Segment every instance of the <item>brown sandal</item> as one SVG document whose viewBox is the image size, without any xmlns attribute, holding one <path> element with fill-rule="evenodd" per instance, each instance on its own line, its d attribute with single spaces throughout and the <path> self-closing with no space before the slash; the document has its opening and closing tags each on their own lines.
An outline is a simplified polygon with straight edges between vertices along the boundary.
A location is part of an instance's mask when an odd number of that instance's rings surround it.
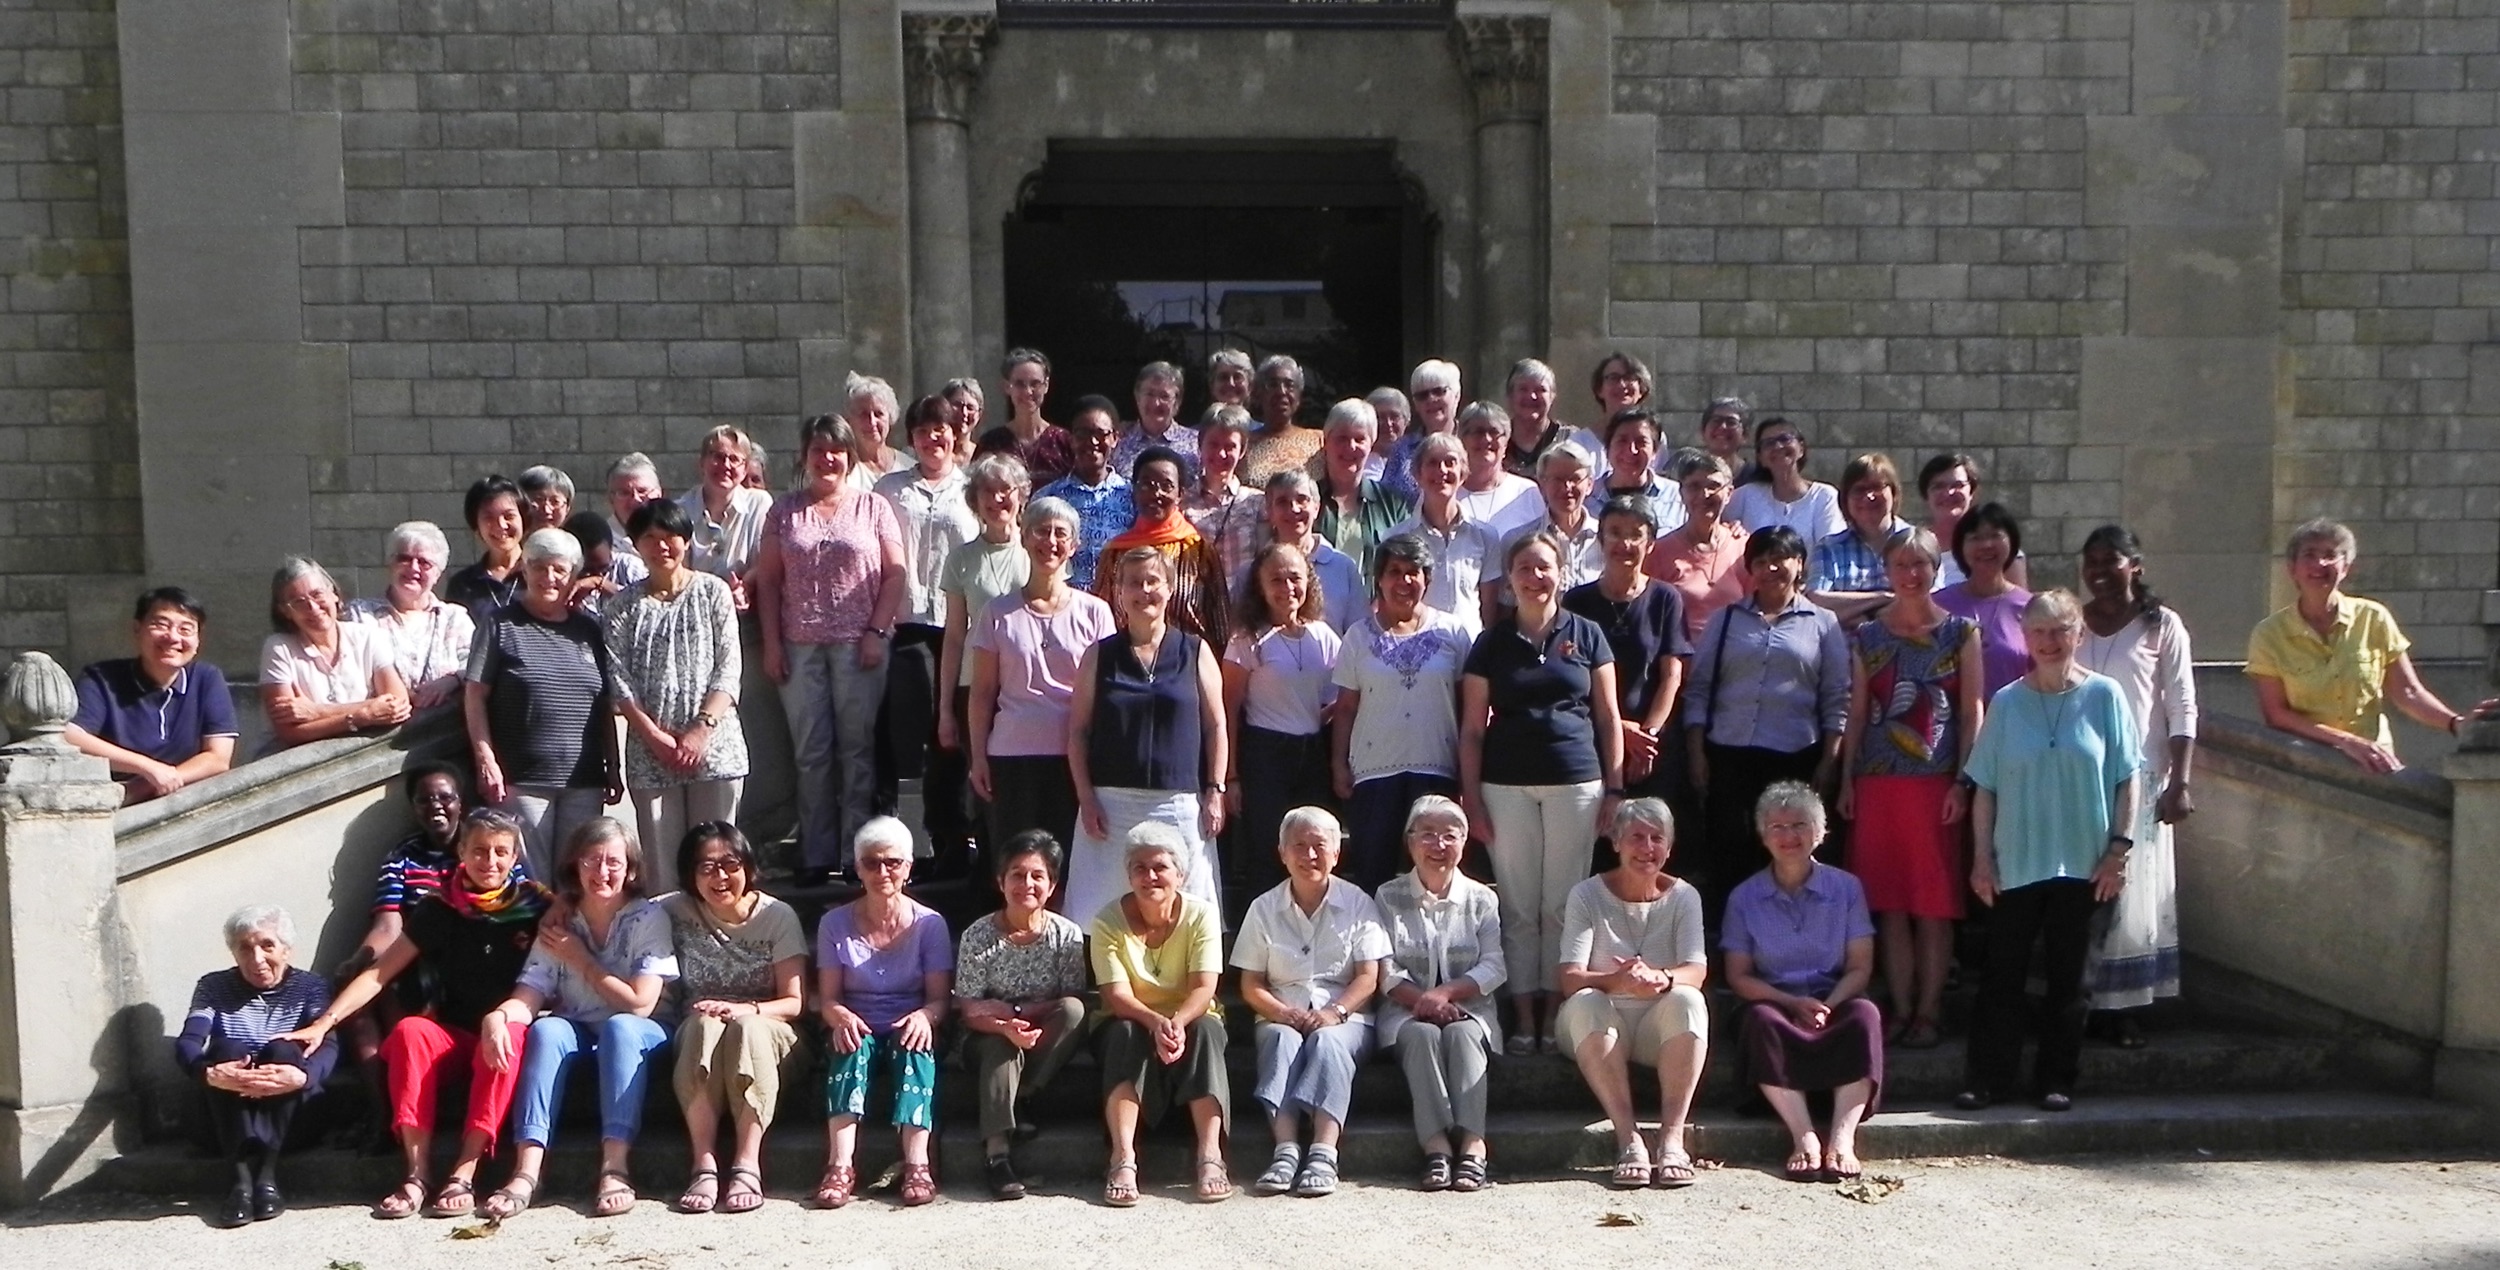
<svg viewBox="0 0 2500 1270">
<path fill-rule="evenodd" d="M 727 1184 L 720 1197 L 717 1211 L 726 1214 L 736 1214 L 754 1211 L 761 1206 L 765 1198 L 759 1171 L 741 1166 L 732 1166 L 728 1171 Z"/>
<path fill-rule="evenodd" d="M 908 1207 L 925 1205 L 933 1201 L 936 1196 L 936 1188 L 931 1167 L 928 1163 L 905 1163 L 902 1168 L 900 1179 L 899 1192 L 902 1205 Z"/>
<path fill-rule="evenodd" d="M 829 1165 L 822 1176 L 814 1197 L 819 1206 L 828 1209 L 839 1209 L 851 1202 L 857 1182 L 856 1172 L 851 1165 Z"/>
<path fill-rule="evenodd" d="M 380 1220 L 400 1220 L 416 1216 L 424 1208 L 431 1190 L 425 1178 L 412 1174 L 402 1180 L 396 1189 L 375 1203 L 372 1209 L 373 1217 Z"/>
</svg>

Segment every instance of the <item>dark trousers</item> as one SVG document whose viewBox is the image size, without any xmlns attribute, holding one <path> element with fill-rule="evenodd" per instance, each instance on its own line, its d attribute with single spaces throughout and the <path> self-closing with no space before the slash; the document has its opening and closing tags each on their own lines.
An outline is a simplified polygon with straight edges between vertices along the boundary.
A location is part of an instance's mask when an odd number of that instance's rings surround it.
<svg viewBox="0 0 2500 1270">
<path fill-rule="evenodd" d="M 295 1042 L 270 1041 L 255 1050 L 219 1037 L 208 1048 L 207 1061 L 210 1065 L 246 1060 L 262 1066 L 285 1065 L 306 1070 L 310 1078 L 304 1090 L 291 1094 L 265 1098 L 248 1098 L 213 1088 L 204 1088 L 209 1116 L 222 1155 L 228 1162 L 248 1162 L 252 1155 L 274 1155 L 283 1148 L 292 1120 L 307 1096 L 320 1090 L 320 1073 Z"/>
<path fill-rule="evenodd" d="M 1001 848 L 1019 832 L 1039 827 L 1051 833 L 1064 851 L 1069 849 L 1079 808 L 1066 758 L 1062 755 L 992 756 L 989 760 L 993 797 L 989 807 L 990 841 Z M 1092 914 L 1085 914 L 1080 921 L 1090 922 Z"/>
<path fill-rule="evenodd" d="M 2001 892 L 1989 913 L 1986 960 L 1967 1050 L 1966 1079 L 1970 1088 L 2001 1095 L 2016 1088 L 2027 1017 L 2026 992 L 2034 945 L 2040 943 L 2046 990 L 2032 1093 L 2070 1093 L 2076 1085 L 2089 1000 L 2081 988 L 2093 914 L 2098 906 L 2088 879 L 2052 879 Z"/>
<path fill-rule="evenodd" d="M 1370 892 L 1408 867 L 1408 856 L 1403 837 L 1407 815 L 1416 799 L 1428 794 L 1440 794 L 1456 800 L 1460 792 L 1454 779 L 1425 773 L 1402 773 L 1365 780 L 1355 785 L 1347 810 L 1348 839 L 1341 857 L 1340 874 Z"/>
<path fill-rule="evenodd" d="M 1326 732 L 1296 735 L 1247 726 L 1239 740 L 1242 813 L 1230 836 L 1234 855 L 1228 870 L 1252 898 L 1282 882 L 1285 876 L 1279 852 L 1279 833 L 1284 815 L 1300 806 L 1318 806 L 1335 811 Z"/>
<path fill-rule="evenodd" d="M 1134 1086 L 1139 1101 L 1141 1117 L 1148 1128 L 1158 1125 L 1167 1109 L 1203 1098 L 1213 1098 L 1229 1124 L 1229 1082 L 1226 1063 L 1227 1032 L 1222 1021 L 1211 1015 L 1202 1015 L 1188 1026 L 1185 1050 L 1175 1062 L 1166 1066 L 1156 1054 L 1152 1035 L 1132 1020 L 1113 1018 L 1102 1024 L 1096 1045 L 1105 1098 L 1123 1084 Z"/>
<path fill-rule="evenodd" d="M 1755 807 L 1765 789 L 1780 780 L 1813 781 L 1819 760 L 1819 746 L 1788 752 L 1752 747 L 1737 747 L 1706 744 L 1709 784 L 1702 792 L 1707 830 L 1696 856 L 1688 858 L 1705 903 L 1706 926 L 1717 932 L 1728 896 L 1737 885 L 1768 866 L 1771 861 L 1755 827 Z"/>
<path fill-rule="evenodd" d="M 885 695 L 880 712 L 877 808 L 890 814 L 897 805 L 900 780 L 921 779 L 925 827 L 935 852 L 932 873 L 939 875 L 959 873 L 968 866 L 963 846 L 973 832 L 965 804 L 967 764 L 960 749 L 948 751 L 936 746 L 938 674 L 943 634 L 940 627 L 917 624 L 897 624 L 889 652 Z"/>
</svg>

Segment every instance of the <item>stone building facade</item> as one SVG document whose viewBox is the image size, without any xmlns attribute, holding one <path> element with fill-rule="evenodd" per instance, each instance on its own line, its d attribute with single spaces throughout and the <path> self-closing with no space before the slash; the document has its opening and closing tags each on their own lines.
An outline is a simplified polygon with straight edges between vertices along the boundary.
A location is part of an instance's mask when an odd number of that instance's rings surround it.
<svg viewBox="0 0 2500 1270">
<path fill-rule="evenodd" d="M 735 421 L 774 444 L 857 367 L 913 393 L 993 366 L 1005 343 L 1012 220 L 1063 147 L 1368 147 L 1392 167 L 1428 237 L 1405 321 L 1404 354 L 1458 359 L 1481 390 L 1518 356 L 1552 360 L 1573 404 L 1586 368 L 1614 347 L 1646 358 L 1675 417 L 1727 392 L 1804 422 L 1828 478 L 1848 452 L 1971 450 L 2028 525 L 2036 577 L 2056 578 L 2089 528 L 2119 518 L 2144 535 L 2157 582 L 2223 658 L 2280 592 L 2273 552 L 2285 526 L 2323 512 L 2353 521 L 2365 548 L 2356 587 L 2390 601 L 2428 658 L 2481 655 L 2481 600 L 2500 566 L 2500 358 L 2491 327 L 2500 225 L 2500 0 L 2070 0 L 2065 3 L 1461 0 L 1427 26 L 1174 26 L 1155 9 L 1127 28 L 1024 24 L 981 0 L 11 0 L 0 12 L 0 273 L 0 643 L 100 656 L 141 580 L 193 584 L 219 607 L 213 652 L 246 665 L 269 568 L 302 551 L 371 586 L 384 528 L 420 516 L 458 531 L 459 491 L 478 474 L 548 459 L 592 483 L 613 455 L 642 448 L 683 481 L 705 428 Z"/>
</svg>

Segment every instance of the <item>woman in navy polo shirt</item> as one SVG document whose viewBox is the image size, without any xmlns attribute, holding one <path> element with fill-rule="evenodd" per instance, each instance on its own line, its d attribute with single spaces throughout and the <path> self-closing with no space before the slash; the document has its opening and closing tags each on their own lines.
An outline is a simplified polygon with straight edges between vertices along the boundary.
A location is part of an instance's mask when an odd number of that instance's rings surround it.
<svg viewBox="0 0 2500 1270">
<path fill-rule="evenodd" d="M 1519 607 L 1477 639 L 1463 670 L 1460 711 L 1460 769 L 1465 808 L 1489 847 L 1500 895 L 1503 938 L 1514 1012 L 1507 1052 L 1520 1054 L 1557 1051 L 1553 1021 L 1559 984 L 1557 967 L 1567 893 L 1588 871 L 1596 828 L 1622 794 L 1622 741 L 1612 648 L 1598 624 L 1561 608 L 1566 545 L 1558 535 L 1537 529 L 1512 542 L 1505 552 L 1504 571 Z"/>
</svg>

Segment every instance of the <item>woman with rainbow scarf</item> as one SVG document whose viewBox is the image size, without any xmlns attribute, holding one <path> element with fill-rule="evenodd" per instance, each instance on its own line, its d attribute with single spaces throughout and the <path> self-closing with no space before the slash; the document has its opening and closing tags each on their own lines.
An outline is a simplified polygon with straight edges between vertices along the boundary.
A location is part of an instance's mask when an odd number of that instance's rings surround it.
<svg viewBox="0 0 2500 1270">
<path fill-rule="evenodd" d="M 378 1218 L 465 1216 L 475 1208 L 474 1178 L 480 1160 L 491 1149 L 512 1097 L 519 1065 L 509 1061 L 498 1070 L 479 1036 L 484 1024 L 508 1028 L 511 1055 L 521 1054 L 524 1028 L 504 1021 L 501 1008 L 528 956 L 552 897 L 522 866 L 522 828 L 517 818 L 500 810 L 480 809 L 466 813 L 455 839 L 458 864 L 439 891 L 429 894 L 406 914 L 400 937 L 340 990 L 330 1006 L 304 1027 L 279 1039 L 298 1043 L 309 1056 L 341 1021 L 363 1007 L 395 978 L 422 961 L 432 990 L 425 1010 L 400 1020 L 382 1044 L 386 1094 L 407 1170 L 401 1184 L 374 1206 Z M 430 1191 L 427 1177 L 437 1094 L 454 1065 L 466 1060 L 472 1072 L 460 1150 L 442 1187 Z"/>
<path fill-rule="evenodd" d="M 1217 548 L 1183 514 L 1181 495 L 1184 487 L 1183 461 L 1178 452 L 1160 445 L 1147 447 L 1134 461 L 1130 475 L 1136 518 L 1132 526 L 1105 543 L 1100 559 L 1108 564 L 1134 548 L 1152 548 L 1165 558 L 1173 579 L 1169 617 L 1171 625 L 1220 648 L 1229 637 L 1226 577 Z M 1093 592 L 1116 608 L 1115 569 L 1099 568 L 1096 574 Z"/>
</svg>

